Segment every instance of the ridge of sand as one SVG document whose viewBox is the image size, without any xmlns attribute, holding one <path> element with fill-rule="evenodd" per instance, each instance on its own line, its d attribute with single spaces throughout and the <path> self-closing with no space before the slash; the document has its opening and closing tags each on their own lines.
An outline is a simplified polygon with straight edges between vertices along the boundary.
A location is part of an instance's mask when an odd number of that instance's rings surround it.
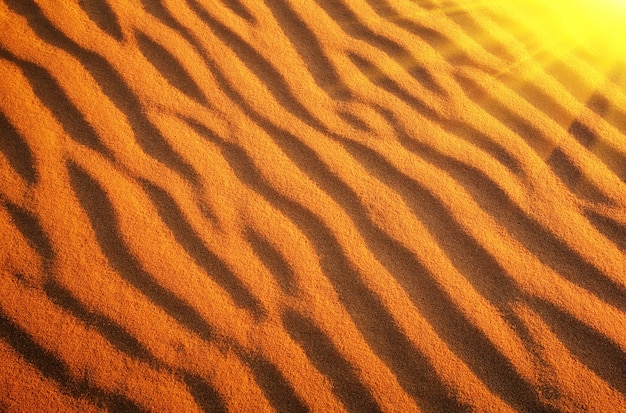
<svg viewBox="0 0 626 413">
<path fill-rule="evenodd" d="M 393 0 L 82 0 L 75 2 L 0 0 L 0 411 L 108 411 L 527 412 L 626 411 L 626 95 L 624 67 L 616 63 L 608 73 L 584 52 L 540 50 L 541 32 L 518 16 L 452 2 Z"/>
</svg>

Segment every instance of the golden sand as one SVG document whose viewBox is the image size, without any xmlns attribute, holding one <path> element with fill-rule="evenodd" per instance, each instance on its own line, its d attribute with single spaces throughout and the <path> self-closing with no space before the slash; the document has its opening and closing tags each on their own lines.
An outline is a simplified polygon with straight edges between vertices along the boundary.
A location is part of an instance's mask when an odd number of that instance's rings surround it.
<svg viewBox="0 0 626 413">
<path fill-rule="evenodd" d="M 0 411 L 321 412 L 626 412 L 626 63 L 600 58 L 587 45 L 556 43 L 542 19 L 490 2 L 391 0 L 0 0 Z"/>
</svg>

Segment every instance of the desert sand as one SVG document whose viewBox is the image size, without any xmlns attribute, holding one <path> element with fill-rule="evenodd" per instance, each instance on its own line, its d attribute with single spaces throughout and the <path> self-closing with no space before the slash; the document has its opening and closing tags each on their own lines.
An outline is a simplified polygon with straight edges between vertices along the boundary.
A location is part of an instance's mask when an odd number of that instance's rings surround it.
<svg viewBox="0 0 626 413">
<path fill-rule="evenodd" d="M 551 25 L 549 15 L 497 1 L 339 0 L 0 0 L 0 412 L 123 412 L 626 412 L 626 64 L 608 51 L 599 22 L 587 43 L 570 41 L 581 29 L 572 16 Z"/>
</svg>

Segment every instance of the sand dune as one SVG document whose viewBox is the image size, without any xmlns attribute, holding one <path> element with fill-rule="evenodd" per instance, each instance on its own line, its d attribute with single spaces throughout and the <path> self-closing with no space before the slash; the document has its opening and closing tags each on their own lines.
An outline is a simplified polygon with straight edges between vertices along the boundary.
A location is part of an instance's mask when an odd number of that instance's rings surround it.
<svg viewBox="0 0 626 413">
<path fill-rule="evenodd" d="M 626 412 L 626 79 L 623 64 L 601 65 L 585 50 L 541 49 L 546 35 L 527 17 L 477 3 L 397 0 L 82 0 L 76 1 L 0 0 L 0 411 L 327 412 Z"/>
</svg>

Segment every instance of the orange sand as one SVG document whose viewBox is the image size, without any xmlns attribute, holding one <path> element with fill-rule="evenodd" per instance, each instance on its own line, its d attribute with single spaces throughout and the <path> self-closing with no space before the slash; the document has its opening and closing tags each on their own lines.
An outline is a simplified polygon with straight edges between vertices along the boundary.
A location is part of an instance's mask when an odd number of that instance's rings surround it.
<svg viewBox="0 0 626 413">
<path fill-rule="evenodd" d="M 585 52 L 535 53 L 542 36 L 517 16 L 449 2 L 398 0 L 1 0 L 0 17 L 0 411 L 319 412 L 626 412 L 626 76 L 623 64 L 606 73 Z"/>
</svg>

